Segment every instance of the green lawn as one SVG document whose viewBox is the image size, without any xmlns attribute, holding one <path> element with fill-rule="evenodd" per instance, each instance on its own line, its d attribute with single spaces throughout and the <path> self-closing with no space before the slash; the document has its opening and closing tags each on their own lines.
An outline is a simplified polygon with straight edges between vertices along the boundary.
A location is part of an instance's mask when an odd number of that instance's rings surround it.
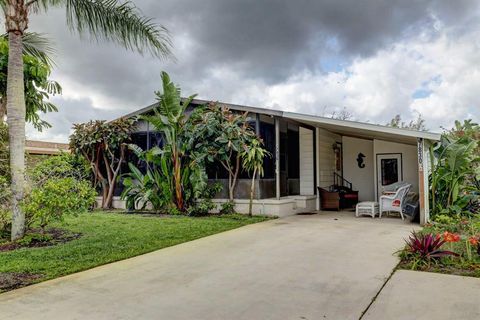
<svg viewBox="0 0 480 320">
<path fill-rule="evenodd" d="M 41 274 L 41 278 L 34 281 L 37 282 L 69 274 L 170 246 L 269 219 L 264 217 L 251 217 L 240 215 L 231 215 L 196 218 L 181 216 L 164 217 L 133 215 L 114 213 L 95 212 L 80 215 L 76 217 L 67 217 L 64 222 L 51 225 L 82 234 L 79 239 L 73 240 L 67 243 L 49 247 L 37 248 L 25 248 L 0 253 L 0 273 L 7 272 Z"/>
</svg>

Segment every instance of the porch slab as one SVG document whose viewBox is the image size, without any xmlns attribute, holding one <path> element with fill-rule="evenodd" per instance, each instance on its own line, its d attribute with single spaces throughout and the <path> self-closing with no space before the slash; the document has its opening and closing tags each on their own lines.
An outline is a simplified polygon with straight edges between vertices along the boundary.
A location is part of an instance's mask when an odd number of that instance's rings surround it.
<svg viewBox="0 0 480 320">
<path fill-rule="evenodd" d="M 393 275 L 362 319 L 367 320 L 380 320 L 389 319 L 408 320 L 412 319 L 421 320 L 427 320 L 434 319 L 438 320 L 459 319 L 480 319 L 480 306 L 479 301 L 480 279 L 471 277 L 465 277 L 424 272 L 398 270 Z"/>
</svg>

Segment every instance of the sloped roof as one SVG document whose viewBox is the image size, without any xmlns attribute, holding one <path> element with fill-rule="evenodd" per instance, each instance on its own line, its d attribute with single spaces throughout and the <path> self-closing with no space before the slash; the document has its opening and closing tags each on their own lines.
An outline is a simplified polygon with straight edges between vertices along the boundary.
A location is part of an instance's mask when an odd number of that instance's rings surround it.
<svg viewBox="0 0 480 320">
<path fill-rule="evenodd" d="M 355 121 L 334 119 L 321 116 L 313 115 L 284 111 L 268 108 L 264 108 L 240 105 L 228 103 L 218 102 L 221 105 L 223 105 L 233 110 L 244 111 L 289 119 L 315 127 L 323 128 L 339 134 L 356 137 L 370 139 L 382 139 L 412 144 L 416 143 L 416 139 L 419 138 L 435 141 L 440 140 L 441 134 L 427 131 L 421 131 L 402 128 L 398 128 L 375 124 Z M 127 118 L 137 116 L 151 111 L 157 104 L 153 104 L 126 115 Z M 194 99 L 191 104 L 200 105 L 207 104 L 212 101 L 198 99 Z"/>
</svg>

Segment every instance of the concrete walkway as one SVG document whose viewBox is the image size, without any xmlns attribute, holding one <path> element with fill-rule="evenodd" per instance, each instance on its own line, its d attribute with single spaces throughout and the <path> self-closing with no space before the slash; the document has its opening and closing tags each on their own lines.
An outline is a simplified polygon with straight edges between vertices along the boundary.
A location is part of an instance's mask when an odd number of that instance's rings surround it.
<svg viewBox="0 0 480 320">
<path fill-rule="evenodd" d="M 395 273 L 385 286 L 364 317 L 365 320 L 380 320 L 389 319 L 408 320 L 412 319 L 421 320 L 428 320 L 433 319 L 437 320 L 450 319 L 473 320 L 480 319 L 480 279 L 476 278 L 431 273 L 399 270 Z"/>
<path fill-rule="evenodd" d="M 0 295 L 0 319 L 7 319 L 199 319 L 358 319 L 389 276 L 397 262 L 397 258 L 391 254 L 403 245 L 403 240 L 414 227 L 395 218 L 375 219 L 353 217 L 353 213 L 329 213 L 309 216 L 294 216 L 244 227 L 65 277 L 24 288 Z"/>
</svg>

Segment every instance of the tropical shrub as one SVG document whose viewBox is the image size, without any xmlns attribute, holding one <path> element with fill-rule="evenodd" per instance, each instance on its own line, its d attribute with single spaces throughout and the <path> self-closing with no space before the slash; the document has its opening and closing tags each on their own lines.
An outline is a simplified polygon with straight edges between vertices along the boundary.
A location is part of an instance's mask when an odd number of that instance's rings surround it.
<svg viewBox="0 0 480 320">
<path fill-rule="evenodd" d="M 91 121 L 86 123 L 73 125 L 74 131 L 70 138 L 70 148 L 73 154 L 84 157 L 90 165 L 94 176 L 94 185 L 101 187 L 102 201 L 101 207 L 105 209 L 111 208 L 117 180 L 120 172 L 121 166 L 124 161 L 128 142 L 130 141 L 130 136 L 134 129 L 135 125 L 133 120 L 121 118 L 111 122 L 101 121 Z"/>
<path fill-rule="evenodd" d="M 243 153 L 246 148 L 252 144 L 254 140 L 260 141 L 256 135 L 254 130 L 249 124 L 247 117 L 249 113 L 235 113 L 225 107 L 220 107 L 216 103 L 212 103 L 203 108 L 199 108 L 193 112 L 190 124 L 193 128 L 187 132 L 191 132 L 189 142 L 192 147 L 192 153 L 196 155 L 201 159 L 206 160 L 211 163 L 216 162 L 220 164 L 228 173 L 228 188 L 229 200 L 233 201 L 238 178 L 239 174 L 242 169 Z"/>
<path fill-rule="evenodd" d="M 62 152 L 60 155 L 50 156 L 38 163 L 30 170 L 29 175 L 30 178 L 35 185 L 39 185 L 48 180 L 54 178 L 62 178 L 71 177 L 77 180 L 91 180 L 91 169 L 89 164 L 83 156 Z"/>
<path fill-rule="evenodd" d="M 216 183 L 207 186 L 204 191 L 201 199 L 197 199 L 194 204 L 188 207 L 187 211 L 186 211 L 189 216 L 205 216 L 209 214 L 212 210 L 216 209 L 216 204 L 212 200 L 217 193 L 221 191 L 222 187 L 220 183 Z"/>
<path fill-rule="evenodd" d="M 167 175 L 171 177 L 171 182 L 173 190 L 173 200 L 178 210 L 184 211 L 186 207 L 185 190 L 183 187 L 190 177 L 190 171 L 195 168 L 188 166 L 188 162 L 187 147 L 183 138 L 186 125 L 187 117 L 185 111 L 188 106 L 195 96 L 193 95 L 182 101 L 180 88 L 173 83 L 166 72 L 162 72 L 161 75 L 163 92 L 156 92 L 158 103 L 158 107 L 154 108 L 154 115 L 142 115 L 139 118 L 152 124 L 157 132 L 161 133 L 164 140 L 164 144 L 162 148 L 158 150 L 157 156 L 166 170 Z"/>
<path fill-rule="evenodd" d="M 128 163 L 130 172 L 125 175 L 123 181 L 124 189 L 122 193 L 121 198 L 126 201 L 126 205 L 127 209 L 138 209 L 143 210 L 150 204 L 153 210 L 159 212 L 167 212 L 171 211 L 173 204 L 172 200 L 173 196 L 170 179 L 167 168 L 162 174 L 160 170 L 156 170 L 148 166 L 146 174 L 144 174 L 136 167 L 132 163 Z"/>
<path fill-rule="evenodd" d="M 49 41 L 41 35 L 36 33 L 28 33 L 24 35 L 25 44 L 23 56 L 24 71 L 23 73 L 24 79 L 26 113 L 25 120 L 33 125 L 34 128 L 41 131 L 45 128 L 51 128 L 50 124 L 40 118 L 40 113 L 56 112 L 57 108 L 50 100 L 51 97 L 62 93 L 62 89 L 59 83 L 49 79 L 52 71 L 52 62 L 47 55 L 49 50 L 48 45 L 42 45 Z M 8 40 L 3 34 L 0 38 L 0 122 L 3 122 L 3 117 L 6 113 L 7 95 L 7 82 L 9 49 Z M 40 43 L 40 47 L 36 46 Z"/>
<path fill-rule="evenodd" d="M 123 183 L 125 187 L 121 197 L 126 200 L 129 208 L 137 208 L 144 209 L 149 202 L 155 211 L 170 212 L 175 208 L 177 212 L 192 213 L 196 210 L 188 208 L 198 206 L 197 200 L 204 198 L 207 192 L 207 177 L 203 158 L 191 152 L 191 131 L 192 127 L 187 124 L 191 119 L 185 115 L 185 111 L 194 95 L 182 102 L 180 90 L 170 79 L 167 73 L 161 72 L 163 92 L 156 92 L 158 102 L 158 106 L 153 110 L 153 114 L 141 116 L 139 118 L 150 123 L 162 135 L 164 142 L 163 146 L 156 146 L 148 150 L 143 150 L 134 145 L 130 145 L 130 149 L 135 153 L 138 158 L 146 164 L 146 170 L 145 175 L 131 163 L 129 163 L 130 173 L 125 174 Z M 210 206 L 203 203 L 203 207 Z"/>
<path fill-rule="evenodd" d="M 408 242 L 407 243 L 408 248 L 411 253 L 419 255 L 420 258 L 425 259 L 437 258 L 449 255 L 456 255 L 452 252 L 447 250 L 441 250 L 442 245 L 446 243 L 447 239 L 452 242 L 457 240 L 458 236 L 454 234 L 448 233 L 445 234 L 445 240 L 440 235 L 436 235 L 429 233 L 425 234 L 421 234 L 414 232 L 410 235 Z"/>
<path fill-rule="evenodd" d="M 434 222 L 425 226 L 423 230 L 410 237 L 405 248 L 400 255 L 402 259 L 401 267 L 417 270 L 433 271 L 445 273 L 462 274 L 480 277 L 480 269 L 477 268 L 480 264 L 480 216 L 476 216 L 465 218 L 461 218 L 443 215 L 439 215 Z"/>
<path fill-rule="evenodd" d="M 0 239 L 1 237 L 1 233 L 7 232 L 10 227 L 11 223 L 10 202 L 11 198 L 11 193 L 9 184 L 5 176 L 0 176 Z"/>
<path fill-rule="evenodd" d="M 54 178 L 47 180 L 41 185 L 33 188 L 31 192 L 27 197 L 24 206 L 24 210 L 27 217 L 31 217 L 30 222 L 37 221 L 43 230 L 52 221 L 57 220 L 61 220 L 65 214 L 70 214 L 74 215 L 86 211 L 92 207 L 95 201 L 96 193 L 87 180 L 78 180 L 71 177 L 65 178 Z"/>
<path fill-rule="evenodd" d="M 221 206 L 220 214 L 231 214 L 235 213 L 235 203 L 232 201 L 228 201 L 224 203 Z"/>
<path fill-rule="evenodd" d="M 431 148 L 432 172 L 430 176 L 430 185 L 432 216 L 434 220 L 437 215 L 461 216 L 468 215 L 477 212 L 480 192 L 478 180 L 480 175 L 479 167 L 480 163 L 480 159 L 478 139 L 478 125 L 474 124 L 467 120 L 463 126 L 457 120 L 455 128 L 443 134 L 439 143 Z M 476 126 L 477 130 L 472 130 L 471 126 Z"/>
<path fill-rule="evenodd" d="M 0 177 L 4 177 L 8 179 L 9 179 L 10 173 L 9 161 L 8 142 L 8 128 L 6 124 L 0 119 Z"/>
<path fill-rule="evenodd" d="M 254 130 L 250 127 L 246 113 L 240 114 L 234 113 L 226 108 L 222 108 L 213 103 L 205 107 L 196 108 L 189 116 L 185 112 L 195 94 L 186 99 L 181 98 L 180 88 L 174 84 L 166 73 L 161 72 L 163 92 L 156 92 L 158 104 L 151 114 L 140 116 L 139 119 L 150 123 L 163 138 L 163 145 L 154 147 L 149 150 L 143 150 L 133 144 L 129 147 L 146 166 L 145 173 L 129 163 L 130 172 L 124 176 L 124 190 L 121 197 L 127 201 L 129 208 L 145 207 L 148 202 L 158 211 L 172 211 L 172 203 L 178 211 L 189 214 L 202 215 L 215 206 L 208 199 L 214 197 L 208 195 L 209 191 L 206 167 L 216 162 L 221 164 L 229 173 L 229 198 L 233 201 L 234 190 L 243 165 L 245 171 L 253 171 L 253 182 L 257 174 L 262 172 L 263 159 L 268 153 L 262 148 L 262 142 L 255 134 Z"/>
</svg>

